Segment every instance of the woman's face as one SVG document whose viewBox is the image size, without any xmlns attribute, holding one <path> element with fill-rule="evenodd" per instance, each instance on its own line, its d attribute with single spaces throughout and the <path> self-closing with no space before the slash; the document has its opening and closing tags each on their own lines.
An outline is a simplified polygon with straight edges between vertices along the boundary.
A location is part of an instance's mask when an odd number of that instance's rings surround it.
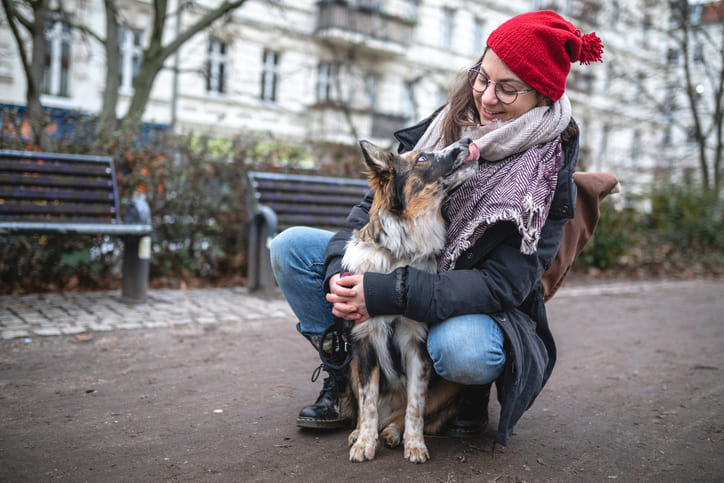
<svg viewBox="0 0 724 483">
<path fill-rule="evenodd" d="M 495 83 L 503 82 L 521 92 L 531 87 L 524 82 L 508 68 L 492 49 L 487 49 L 479 70 L 492 81 L 483 93 L 473 90 L 473 96 L 479 115 L 481 125 L 486 125 L 495 120 L 504 121 L 516 118 L 533 108 L 539 105 L 539 97 L 535 90 L 518 94 L 517 99 L 511 104 L 504 104 L 498 100 L 495 94 Z"/>
</svg>

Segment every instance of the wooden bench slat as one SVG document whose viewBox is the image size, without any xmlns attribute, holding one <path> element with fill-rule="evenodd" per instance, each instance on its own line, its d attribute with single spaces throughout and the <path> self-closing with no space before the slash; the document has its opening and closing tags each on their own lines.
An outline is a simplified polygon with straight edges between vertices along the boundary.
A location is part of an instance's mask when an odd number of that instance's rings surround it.
<svg viewBox="0 0 724 483">
<path fill-rule="evenodd" d="M 20 219 L 27 214 L 39 214 L 46 213 L 54 216 L 75 213 L 85 215 L 108 216 L 115 216 L 115 207 L 106 203 L 64 203 L 42 202 L 6 201 L 0 204 L 0 218 L 4 219 L 10 217 L 16 219 Z"/>
<path fill-rule="evenodd" d="M 72 186 L 93 189 L 103 188 L 112 189 L 114 185 L 112 179 L 108 177 L 82 176 L 53 175 L 39 174 L 13 173 L 0 173 L 0 184 L 5 185 L 17 185 L 47 187 L 65 187 Z"/>
<path fill-rule="evenodd" d="M 315 205 L 319 204 L 330 205 L 340 205 L 344 206 L 348 209 L 361 201 L 361 195 L 357 194 L 344 196 L 345 195 L 326 194 L 328 195 L 300 193 L 294 193 L 290 192 L 280 193 L 274 193 L 262 193 L 258 199 L 262 203 L 271 204 L 277 202 L 292 202 L 298 204 L 310 204 Z"/>
<path fill-rule="evenodd" d="M 279 217 L 279 226 L 285 228 L 292 226 L 302 225 L 328 229 L 338 229 L 345 224 L 346 216 L 328 217 L 315 216 L 311 214 L 298 213 L 293 215 L 287 214 Z"/>
<path fill-rule="evenodd" d="M 15 159 L 9 159 L 0 159 L 0 171 L 13 172 L 21 172 L 56 174 L 84 175 L 101 176 L 109 176 L 112 172 L 106 163 L 90 162 L 75 162 L 68 161 L 58 162 L 53 160 L 43 161 L 34 161 L 19 158 Z"/>
<path fill-rule="evenodd" d="M 362 196 L 369 189 L 367 184 L 353 183 L 355 184 L 337 183 L 339 184 L 309 182 L 305 181 L 299 182 L 292 181 L 254 180 L 254 189 L 258 192 L 262 193 L 267 192 L 279 192 L 283 191 L 296 192 L 347 194 Z"/>
<path fill-rule="evenodd" d="M 31 186 L 14 186 L 0 185 L 0 198 L 6 199 L 11 198 L 34 200 L 72 200 L 95 201 L 101 201 L 112 202 L 114 198 L 112 190 L 97 190 L 93 189 L 85 190 L 79 190 L 67 188 L 42 188 Z"/>
<path fill-rule="evenodd" d="M 311 204 L 295 204 L 293 201 L 288 203 L 267 203 L 266 205 L 273 209 L 277 214 L 279 216 L 288 213 L 306 213 L 324 215 L 345 215 L 349 214 L 350 206 L 344 205 L 329 205 L 319 204 L 315 205 Z"/>
</svg>

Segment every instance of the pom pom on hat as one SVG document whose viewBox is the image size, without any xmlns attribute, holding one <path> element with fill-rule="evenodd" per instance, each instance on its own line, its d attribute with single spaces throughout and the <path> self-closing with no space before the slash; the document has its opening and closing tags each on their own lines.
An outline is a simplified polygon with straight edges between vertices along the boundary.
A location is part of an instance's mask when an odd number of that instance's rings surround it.
<svg viewBox="0 0 724 483">
<path fill-rule="evenodd" d="M 508 20 L 492 32 L 488 38 L 487 44 L 514 73 L 539 92 L 555 101 L 561 98 L 565 90 L 566 80 L 572 62 L 579 62 L 585 64 L 602 61 L 603 44 L 594 32 L 583 35 L 575 26 L 553 11 L 540 11 L 522 14 Z"/>
<path fill-rule="evenodd" d="M 595 33 L 584 34 L 581 38 L 582 44 L 580 58 L 580 64 L 588 65 L 592 62 L 602 62 L 603 45 L 599 37 L 597 37 Z"/>
</svg>

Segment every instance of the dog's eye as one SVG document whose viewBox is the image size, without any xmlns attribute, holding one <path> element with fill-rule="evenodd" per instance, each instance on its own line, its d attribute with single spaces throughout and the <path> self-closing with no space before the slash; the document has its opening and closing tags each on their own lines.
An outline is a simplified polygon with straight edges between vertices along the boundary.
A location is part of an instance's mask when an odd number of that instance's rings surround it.
<svg viewBox="0 0 724 483">
<path fill-rule="evenodd" d="M 425 154 L 421 154 L 417 159 L 417 162 L 426 162 L 427 160 L 427 158 Z"/>
</svg>

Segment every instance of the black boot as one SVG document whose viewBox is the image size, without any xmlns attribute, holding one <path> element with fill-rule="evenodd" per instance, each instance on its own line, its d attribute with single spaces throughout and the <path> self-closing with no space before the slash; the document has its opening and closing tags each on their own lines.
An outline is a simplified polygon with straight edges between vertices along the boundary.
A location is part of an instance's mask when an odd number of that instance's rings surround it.
<svg viewBox="0 0 724 483">
<path fill-rule="evenodd" d="M 297 426 L 305 428 L 324 429 L 331 429 L 349 426 L 350 421 L 341 417 L 339 407 L 339 395 L 344 390 L 346 382 L 343 370 L 327 367 L 323 364 L 313 372 L 312 381 L 316 381 L 321 369 L 325 370 L 328 374 L 323 383 L 323 387 L 315 403 L 302 408 L 296 421 Z M 305 336 L 315 348 L 319 351 L 319 343 L 326 344 L 318 338 Z M 331 349 L 323 357 L 332 358 Z M 300 324 L 297 324 L 297 330 L 301 333 Z"/>
<path fill-rule="evenodd" d="M 455 437 L 473 437 L 479 435 L 486 427 L 488 423 L 488 406 L 491 387 L 492 383 L 484 385 L 470 385 L 463 388 L 460 400 L 458 402 L 458 413 L 446 423 L 443 432 L 446 436 Z"/>
<path fill-rule="evenodd" d="M 302 408 L 296 421 L 298 427 L 320 429 L 331 429 L 344 427 L 348 425 L 349 421 L 341 417 L 339 411 L 339 394 L 344 388 L 344 380 L 342 374 L 334 374 L 341 371 L 331 371 L 329 377 L 325 378 L 323 383 L 323 387 L 315 403 L 306 407 Z"/>
</svg>

